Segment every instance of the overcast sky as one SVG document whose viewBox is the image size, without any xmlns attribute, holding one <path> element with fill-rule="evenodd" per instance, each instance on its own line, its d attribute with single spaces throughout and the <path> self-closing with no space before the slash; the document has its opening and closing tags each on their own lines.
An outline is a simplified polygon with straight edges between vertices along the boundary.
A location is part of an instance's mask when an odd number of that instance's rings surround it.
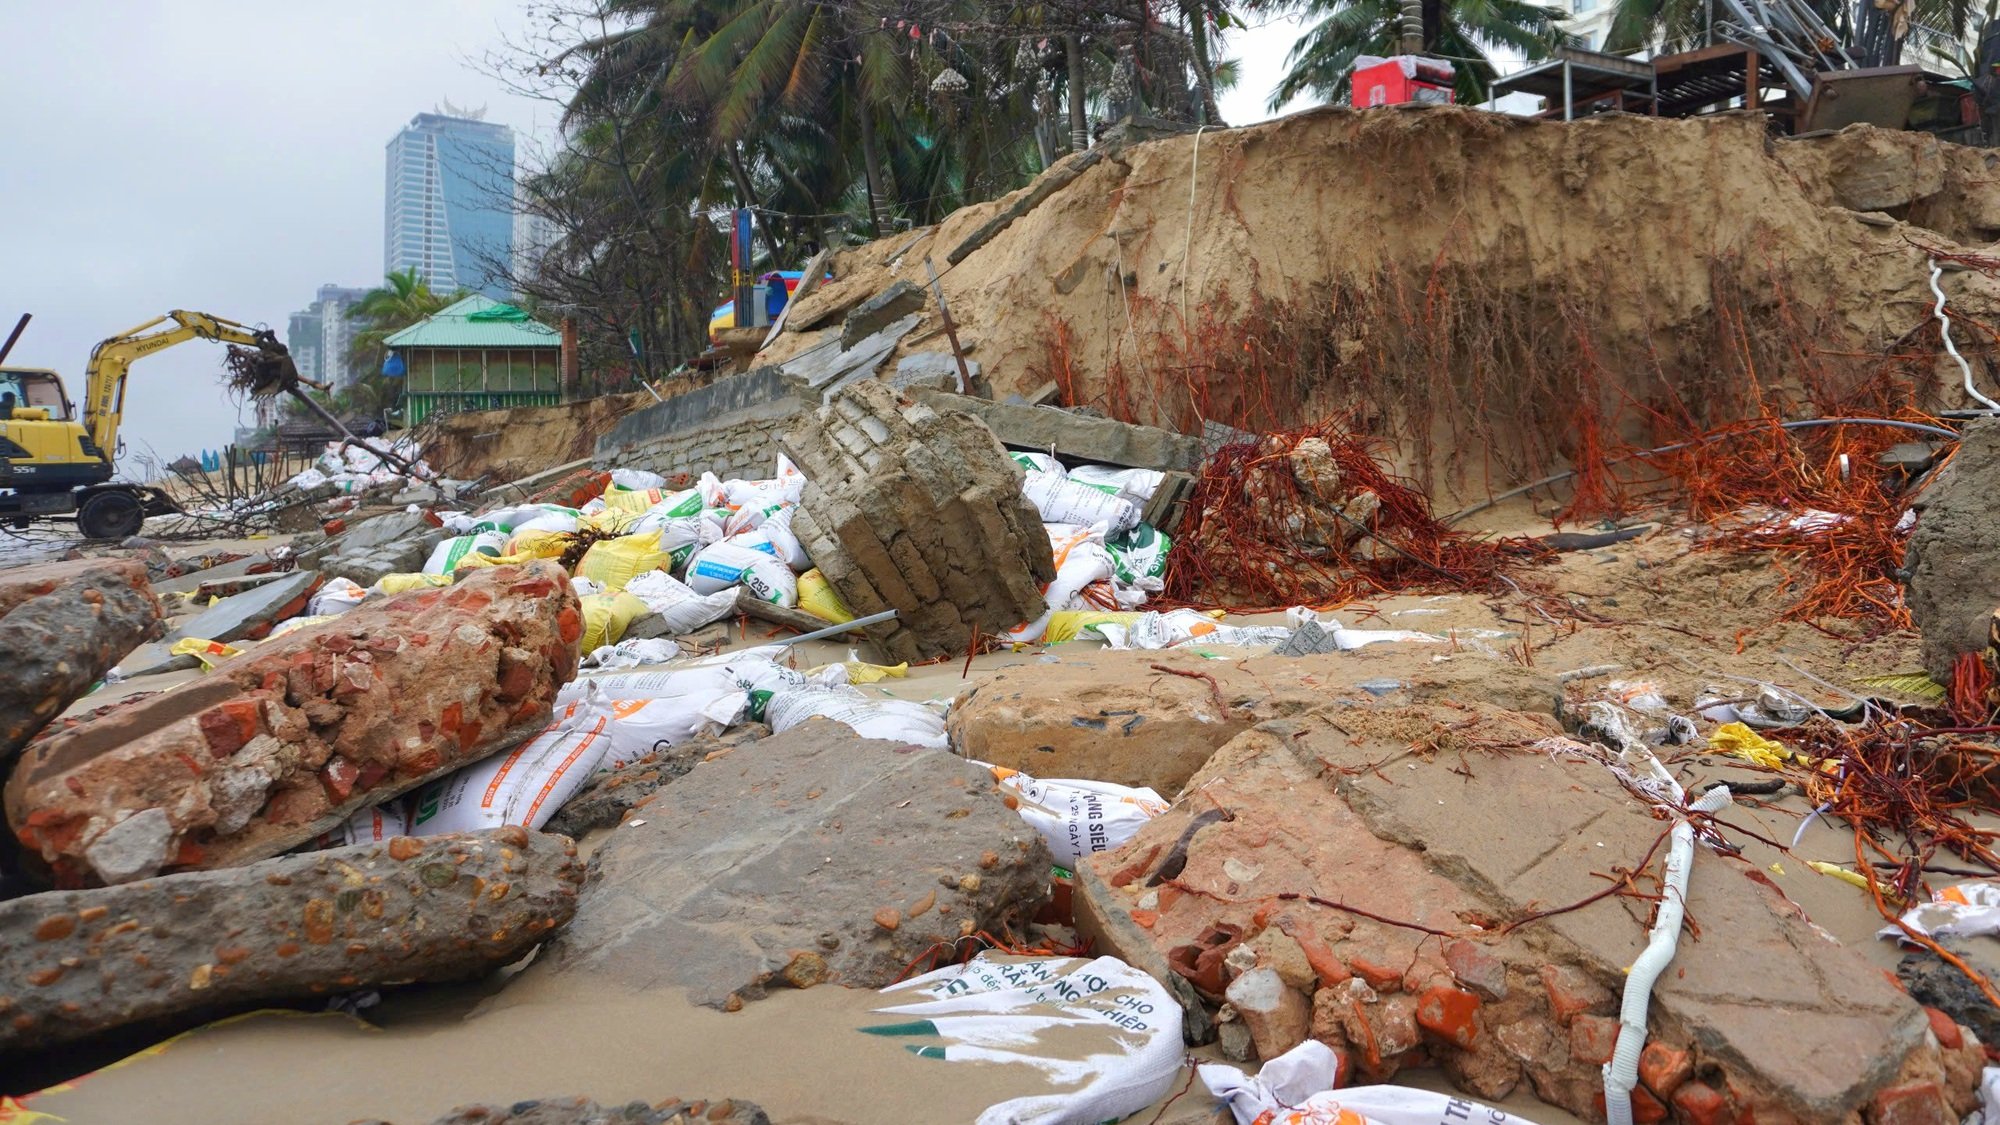
<svg viewBox="0 0 2000 1125">
<path fill-rule="evenodd" d="M 96 341 L 179 307 L 284 330 L 289 313 L 306 306 L 319 285 L 374 286 L 382 276 L 384 145 L 411 117 L 443 102 L 488 108 L 488 119 L 546 137 L 555 114 L 547 104 L 516 97 L 468 64 L 521 26 L 521 0 L 343 0 L 335 4 L 232 0 L 104 0 L 67 4 L 1 2 L 0 132 L 9 157 L 0 178 L 1 337 L 23 310 L 35 318 L 8 363 L 56 368 L 80 398 L 83 364 Z M 131 453 L 150 448 L 163 459 L 227 443 L 239 416 L 218 385 L 221 348 L 196 340 L 137 363 L 127 394 L 124 432 Z M 1239 35 L 1227 48 L 1244 59 L 1245 82 L 1221 103 L 1231 125 L 1259 120 L 1295 31 L 1275 24 Z"/>
</svg>

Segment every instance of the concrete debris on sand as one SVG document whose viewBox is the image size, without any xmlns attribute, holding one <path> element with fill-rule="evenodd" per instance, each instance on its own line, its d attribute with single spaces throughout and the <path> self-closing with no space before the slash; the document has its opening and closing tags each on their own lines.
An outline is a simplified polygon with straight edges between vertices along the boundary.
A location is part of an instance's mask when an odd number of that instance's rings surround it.
<svg viewBox="0 0 2000 1125">
<path fill-rule="evenodd" d="M 1665 827 L 1598 761 L 1548 752 L 1560 730 L 1551 719 L 1482 706 L 1437 704 L 1399 709 L 1332 707 L 1265 724 L 1232 740 L 1189 780 L 1187 792 L 1202 795 L 1147 824 L 1125 847 L 1092 857 L 1078 873 L 1077 923 L 1101 951 L 1185 980 L 1213 1005 L 1228 999 L 1256 1054 L 1290 1047 L 1300 1004 L 1309 1007 L 1308 1033 L 1338 1051 L 1364 1082 L 1388 1082 L 1406 1067 L 1440 1065 L 1455 1086 L 1480 1099 L 1501 1099 L 1525 1082 L 1541 1100 L 1596 1120 L 1626 967 L 1645 944 L 1647 910 L 1614 894 L 1587 900 L 1606 885 L 1592 871 L 1640 869 Z M 1701 926 L 1655 985 L 1635 1112 L 1639 1120 L 1882 1121 L 1883 1098 L 1924 1107 L 1923 1120 L 1955 1120 L 1977 1104 L 1976 1077 L 1984 1056 L 1970 1033 L 1944 1047 L 1926 1013 L 1859 955 L 1826 937 L 1753 866 L 1698 848 L 1689 885 L 1688 914 Z M 1296 996 L 1272 996 L 1279 982 Z"/>
<path fill-rule="evenodd" d="M 1045 607 L 1040 588 L 1055 578 L 1055 567 L 1036 510 L 1022 497 L 1016 467 L 987 427 L 970 416 L 903 403 L 883 384 L 863 383 L 850 387 L 817 412 L 812 424 L 796 426 L 782 437 L 783 448 L 809 480 L 793 526 L 799 541 L 844 602 L 859 618 L 894 608 L 897 619 L 868 627 L 868 635 L 894 661 L 916 661 L 966 651 L 980 630 L 995 633 L 1038 617 Z"/>
<path fill-rule="evenodd" d="M 770 1125 L 770 1119 L 756 1104 L 735 1099 L 697 1100 L 672 1099 L 656 1103 L 637 1101 L 609 1107 L 584 1098 L 525 1100 L 504 1105 L 464 1105 L 433 1121 L 429 1125 Z M 358 1122 L 354 1125 L 394 1125 L 388 1121 Z"/>
<path fill-rule="evenodd" d="M 948 964 L 962 940 L 977 934 L 1021 934 L 1047 896 L 1050 856 L 1042 839 L 995 795 L 991 773 L 943 752 L 866 739 L 826 720 L 815 720 L 692 768 L 611 833 L 591 858 L 589 879 L 576 917 L 543 954 L 547 970 L 560 977 L 596 978 L 629 989 L 683 988 L 694 1002 L 725 1008 L 763 997 L 768 988 L 832 981 L 852 987 L 883 987 L 933 956 Z"/>
<path fill-rule="evenodd" d="M 1303 715 L 1337 698 L 1364 705 L 1378 698 L 1365 685 L 1394 675 L 1400 685 L 1390 701 L 1403 704 L 1436 700 L 1484 701 L 1513 710 L 1553 715 L 1561 700 L 1561 688 L 1549 673 L 1466 653 L 1440 663 L 1383 646 L 1340 655 L 1287 658 L 1271 655 L 1219 662 L 1185 652 L 1093 651 L 1069 660 L 1059 678 L 1034 665 L 1001 670 L 959 694 L 947 721 L 952 747 L 966 757 L 1046 777 L 1087 778 L 1174 794 L 1229 740 L 1265 720 Z"/>
<path fill-rule="evenodd" d="M 563 805 L 545 827 L 547 831 L 578 838 L 589 832 L 618 825 L 628 811 L 643 804 L 664 786 L 686 774 L 710 755 L 727 752 L 769 735 L 769 727 L 750 721 L 719 735 L 703 734 L 681 744 L 660 749 L 614 769 L 595 774 Z"/>
<path fill-rule="evenodd" d="M 8 667 L 0 682 L 0 772 L 27 741 L 90 688 L 126 654 L 160 630 L 161 606 L 149 587 L 145 566 L 134 560 L 110 559 L 44 564 L 0 572 L 0 652 L 5 652 Z"/>
<path fill-rule="evenodd" d="M 271 856 L 313 838 L 353 813 L 517 742 L 547 724 L 555 691 L 575 674 L 582 617 L 566 575 L 551 561 L 481 570 L 448 587 L 419 590 L 362 606 L 332 622 L 287 634 L 175 691 L 127 699 L 55 731 L 25 751 L 4 792 L 8 822 L 25 848 L 63 886 L 126 882 L 169 871 L 229 866 Z"/>
<path fill-rule="evenodd" d="M 159 877 L 117 887 L 38 894 L 0 903 L 0 1052 L 42 1049 L 140 1022 L 164 1027 L 262 1003 L 317 999 L 352 990 L 413 981 L 448 981 L 473 976 L 517 959 L 572 916 L 584 871 L 569 839 L 507 827 L 480 833 L 389 841 L 278 858 L 240 867 Z"/>
</svg>

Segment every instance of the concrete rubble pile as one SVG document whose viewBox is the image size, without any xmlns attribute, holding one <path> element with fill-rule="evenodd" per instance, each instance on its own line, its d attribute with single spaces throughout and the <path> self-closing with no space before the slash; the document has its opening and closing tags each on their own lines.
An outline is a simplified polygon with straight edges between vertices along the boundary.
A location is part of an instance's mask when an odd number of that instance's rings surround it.
<svg viewBox="0 0 2000 1125">
<path fill-rule="evenodd" d="M 1522 1097 L 1601 1121 L 1627 974 L 1645 946 L 1665 842 L 1684 805 L 1632 780 L 1641 752 L 1608 733 L 1514 633 L 1358 628 L 1295 606 L 1280 621 L 1241 625 L 1190 607 L 1155 610 L 1201 443 L 1160 430 L 865 380 L 840 383 L 768 440 L 766 477 L 610 464 L 470 498 L 341 457 L 292 483 L 300 491 L 353 486 L 351 516 L 262 561 L 238 560 L 168 581 L 165 614 L 137 561 L 100 560 L 0 574 L 0 631 L 29 654 L 0 684 L 4 812 L 35 893 L 0 903 L 0 1052 L 30 1053 L 115 1032 L 162 1034 L 263 1003 L 317 1006 L 370 988 L 473 977 L 536 955 L 515 977 L 578 995 L 656 994 L 729 1012 L 822 983 L 877 990 L 995 949 L 1052 961 L 1089 950 L 1169 996 L 1149 1011 L 1207 1058 L 1269 1062 L 1312 1040 L 1337 1057 L 1340 1084 L 1385 1083 L 1424 1067 L 1470 1098 Z M 1984 1051 L 1969 1022 L 1921 1005 L 1822 931 L 1733 845 L 1722 820 L 1700 823 L 1686 903 L 1698 927 L 1651 990 L 1631 1102 L 1633 1120 L 1889 1123 L 1954 1120 L 1975 1107 Z M 1265 459 L 1317 500 L 1288 547 L 1367 563 L 1370 504 L 1319 447 L 1296 442 Z M 599 1102 L 566 1096 L 458 1108 L 439 1122 L 766 1121 L 746 1100 Z M 985 644 L 1038 653 L 915 699 L 863 687 Z M 815 668 L 731 620 L 843 635 L 856 651 Z M 915 289 L 854 310 L 896 324 L 922 302 Z M 1913 556 L 1919 577 L 1963 565 L 1956 545 Z M 102 679 L 134 692 L 58 719 Z M 1985 622 L 1950 620 L 1961 653 Z M 1941 486 L 1935 511 L 1968 502 Z"/>
<path fill-rule="evenodd" d="M 483 572 L 454 587 L 414 591 L 348 617 L 292 633 L 178 690 L 125 700 L 52 733 L 25 751 L 4 789 L 8 821 L 28 853 L 62 885 L 115 884 L 170 871 L 228 866 L 275 855 L 337 825 L 355 811 L 510 745 L 546 725 L 556 689 L 573 675 L 582 619 L 560 569 L 542 563 Z"/>
</svg>

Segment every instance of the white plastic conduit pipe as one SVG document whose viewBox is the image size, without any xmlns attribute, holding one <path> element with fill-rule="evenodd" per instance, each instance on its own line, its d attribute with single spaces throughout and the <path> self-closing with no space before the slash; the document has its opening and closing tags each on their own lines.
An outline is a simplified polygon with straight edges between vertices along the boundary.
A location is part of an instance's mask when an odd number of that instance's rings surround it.
<svg viewBox="0 0 2000 1125">
<path fill-rule="evenodd" d="M 1964 388 L 1969 395 L 1991 410 L 2000 411 L 2000 403 L 1984 395 L 1974 387 L 1970 367 L 1957 350 L 1950 334 L 1950 320 L 1945 311 L 1945 296 L 1938 282 L 1943 271 L 1933 258 L 1930 263 L 1930 287 L 1936 298 L 1933 314 L 1939 322 L 1943 342 L 1947 351 L 1961 369 Z"/>
<path fill-rule="evenodd" d="M 1621 1003 L 1619 1032 L 1612 1060 L 1603 1067 L 1607 1125 L 1633 1125 L 1631 1094 L 1637 1081 L 1640 1056 L 1646 1039 L 1646 1026 L 1652 988 L 1675 954 L 1684 913 L 1686 886 L 1693 857 L 1694 831 L 1690 820 L 1681 817 L 1671 831 L 1669 851 L 1665 861 L 1664 887 L 1647 946 L 1629 969 Z M 1726 786 L 1714 787 L 1688 807 L 1692 813 L 1713 813 L 1731 804 L 1732 797 Z M 1683 797 L 1677 784 L 1674 796 Z"/>
</svg>

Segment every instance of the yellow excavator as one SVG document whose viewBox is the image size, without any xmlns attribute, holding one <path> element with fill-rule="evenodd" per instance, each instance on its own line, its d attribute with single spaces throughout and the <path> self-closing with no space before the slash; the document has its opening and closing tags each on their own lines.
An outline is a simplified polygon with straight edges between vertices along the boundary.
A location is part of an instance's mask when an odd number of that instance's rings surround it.
<svg viewBox="0 0 2000 1125">
<path fill-rule="evenodd" d="M 24 315 L 0 350 L 0 491 L 0 519 L 23 529 L 34 519 L 74 514 L 79 531 L 88 539 L 123 538 L 137 533 L 147 516 L 180 511 L 172 499 L 160 489 L 112 480 L 128 373 L 134 361 L 191 339 L 206 339 L 253 350 L 261 377 L 272 385 L 290 385 L 299 379 L 286 347 L 270 332 L 204 313 L 175 310 L 98 343 L 86 367 L 85 396 L 80 418 L 57 372 L 47 369 L 5 366 L 5 359 L 29 319 Z M 252 393 L 268 393 L 272 386 L 262 386 Z"/>
</svg>

